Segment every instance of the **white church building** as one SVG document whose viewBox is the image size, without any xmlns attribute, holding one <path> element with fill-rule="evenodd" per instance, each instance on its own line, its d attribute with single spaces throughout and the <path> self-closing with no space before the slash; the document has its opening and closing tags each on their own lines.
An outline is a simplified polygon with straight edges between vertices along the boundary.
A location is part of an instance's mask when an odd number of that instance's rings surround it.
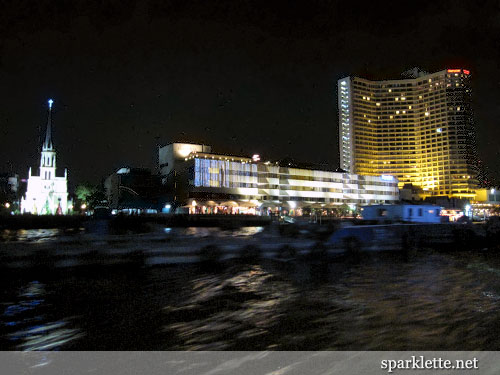
<svg viewBox="0 0 500 375">
<path fill-rule="evenodd" d="M 72 201 L 68 200 L 67 183 L 67 169 L 65 169 L 63 178 L 56 175 L 56 152 L 52 140 L 52 108 L 53 100 L 49 99 L 48 119 L 45 137 L 42 147 L 40 165 L 40 171 L 39 175 L 33 175 L 30 166 L 27 184 L 27 189 L 25 197 L 21 201 L 21 212 L 42 215 L 58 215 L 71 213 L 72 207 Z"/>
</svg>

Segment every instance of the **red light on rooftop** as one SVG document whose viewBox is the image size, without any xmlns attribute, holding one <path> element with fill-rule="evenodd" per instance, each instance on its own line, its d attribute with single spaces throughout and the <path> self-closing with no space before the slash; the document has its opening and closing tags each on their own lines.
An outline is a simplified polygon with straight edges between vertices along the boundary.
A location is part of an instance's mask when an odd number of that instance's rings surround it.
<svg viewBox="0 0 500 375">
<path fill-rule="evenodd" d="M 448 69 L 447 72 L 450 73 L 460 73 L 461 71 L 461 69 Z"/>
<path fill-rule="evenodd" d="M 470 71 L 469 70 L 465 70 L 464 68 L 463 72 L 464 74 L 469 75 L 470 73 Z"/>
</svg>

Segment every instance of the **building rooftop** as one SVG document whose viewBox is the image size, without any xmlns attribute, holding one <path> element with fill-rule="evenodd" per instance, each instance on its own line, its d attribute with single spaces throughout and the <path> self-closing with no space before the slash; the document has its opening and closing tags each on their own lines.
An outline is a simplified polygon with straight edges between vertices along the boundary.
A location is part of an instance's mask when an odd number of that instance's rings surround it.
<svg viewBox="0 0 500 375">
<path fill-rule="evenodd" d="M 193 151 L 186 157 L 186 161 L 195 158 L 202 158 L 218 160 L 238 161 L 240 162 L 251 163 L 255 161 L 252 158 L 248 157 L 231 155 L 227 155 L 214 153 L 208 153 Z"/>
</svg>

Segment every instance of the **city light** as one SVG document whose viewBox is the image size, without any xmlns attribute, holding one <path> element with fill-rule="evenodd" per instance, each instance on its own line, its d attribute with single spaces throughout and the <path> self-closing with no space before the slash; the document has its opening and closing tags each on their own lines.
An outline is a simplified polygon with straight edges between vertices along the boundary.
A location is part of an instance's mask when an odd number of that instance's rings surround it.
<svg viewBox="0 0 500 375">
<path fill-rule="evenodd" d="M 87 206 L 85 203 L 80 206 L 82 210 L 84 210 L 88 207 Z"/>
<path fill-rule="evenodd" d="M 50 110 L 52 108 L 53 100 L 51 99 L 48 100 L 49 108 Z"/>
<path fill-rule="evenodd" d="M 469 204 L 465 206 L 465 216 L 471 216 L 471 204 L 470 206 Z"/>
<path fill-rule="evenodd" d="M 10 207 L 10 203 L 8 201 L 6 204 L 5 202 L 5 207 L 8 208 Z"/>
<path fill-rule="evenodd" d="M 181 148 L 178 149 L 178 153 L 181 157 L 185 158 L 186 157 L 192 152 L 194 151 L 193 147 L 192 145 L 184 144 L 186 145 L 182 145 Z"/>
</svg>

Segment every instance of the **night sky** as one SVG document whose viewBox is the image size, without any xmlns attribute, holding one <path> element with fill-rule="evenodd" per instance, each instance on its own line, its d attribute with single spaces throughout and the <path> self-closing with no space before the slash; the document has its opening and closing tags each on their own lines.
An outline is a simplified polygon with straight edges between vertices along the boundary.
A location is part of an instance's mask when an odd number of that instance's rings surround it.
<svg viewBox="0 0 500 375">
<path fill-rule="evenodd" d="M 467 68 L 472 72 L 475 117 L 479 155 L 495 178 L 500 178 L 500 127 L 500 3 L 467 1 L 399 2 L 408 4 L 403 7 L 379 0 L 363 7 L 347 1 L 209 1 L 165 0 L 139 1 L 113 0 L 52 2 L 20 0 L 2 3 L 0 15 L 0 172 L 13 170 L 25 178 L 29 167 L 39 164 L 39 126 L 45 127 L 47 99 L 54 98 L 54 141 L 58 154 L 58 167 L 69 167 L 70 187 L 85 180 L 96 183 L 119 167 L 126 165 L 152 168 L 156 165 L 157 145 L 180 140 L 212 144 L 214 151 L 248 155 L 259 152 L 263 160 L 291 157 L 301 161 L 338 166 L 336 80 L 350 74 L 373 79 L 398 79 L 402 72 L 416 66 L 430 73 L 448 68 Z"/>
</svg>

